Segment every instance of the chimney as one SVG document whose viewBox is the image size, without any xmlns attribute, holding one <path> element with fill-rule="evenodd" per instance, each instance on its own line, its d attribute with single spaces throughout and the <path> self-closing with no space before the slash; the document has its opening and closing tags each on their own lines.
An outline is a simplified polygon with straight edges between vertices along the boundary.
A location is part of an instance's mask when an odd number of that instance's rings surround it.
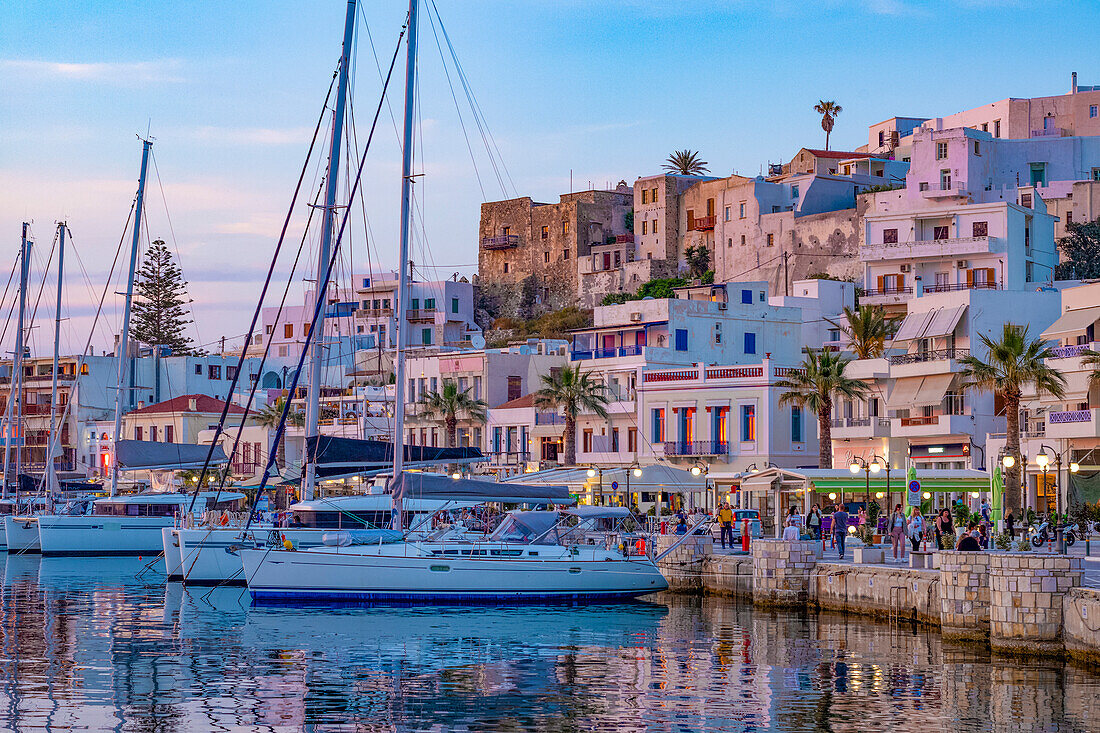
<svg viewBox="0 0 1100 733">
<path fill-rule="evenodd" d="M 1077 72 L 1075 71 L 1071 73 L 1071 94 L 1076 94 L 1078 90 L 1077 76 Z"/>
<path fill-rule="evenodd" d="M 198 411 L 197 398 L 192 397 L 188 399 L 188 409 L 194 412 Z"/>
</svg>

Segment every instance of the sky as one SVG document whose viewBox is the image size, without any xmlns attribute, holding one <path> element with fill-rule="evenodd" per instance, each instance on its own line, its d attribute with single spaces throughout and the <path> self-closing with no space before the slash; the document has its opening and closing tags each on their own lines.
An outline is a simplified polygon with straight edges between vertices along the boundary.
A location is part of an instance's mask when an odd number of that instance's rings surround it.
<svg viewBox="0 0 1100 733">
<path fill-rule="evenodd" d="M 821 98 L 843 105 L 830 142 L 838 150 L 866 144 L 867 126 L 893 116 L 941 116 L 1001 99 L 1066 93 L 1074 70 L 1083 84 L 1100 84 L 1100 58 L 1094 50 L 1100 3 L 888 0 L 745 1 L 581 0 L 422 0 L 419 37 L 415 223 L 412 256 L 418 279 L 476 273 L 480 203 L 523 195 L 554 202 L 560 194 L 653 174 L 673 149 L 698 149 L 714 175 L 758 174 L 767 163 L 787 161 L 801 146 L 823 147 L 824 135 L 812 106 Z M 98 354 L 120 325 L 122 282 L 107 280 L 135 194 L 143 135 L 155 138 L 142 242 L 162 238 L 178 253 L 193 301 L 192 335 L 200 345 L 238 341 L 247 328 L 339 57 L 346 6 L 345 0 L 237 0 L 231 3 L 18 0 L 0 4 L 0 278 L 6 281 L 18 253 L 21 222 L 29 220 L 34 241 L 32 293 L 39 303 L 31 342 L 35 354 L 51 350 L 55 268 L 44 274 L 57 220 L 66 220 L 73 238 L 65 265 L 63 348 L 82 350 L 98 300 L 106 290 L 104 316 L 92 339 Z M 395 267 L 399 220 L 400 144 L 404 59 L 402 51 L 363 170 L 362 195 L 351 208 L 338 276 Z M 354 155 L 363 149 L 408 3 L 361 2 L 353 64 Z M 285 286 L 324 161 L 316 154 L 306 167 L 304 194 L 294 212 L 268 304 L 276 303 Z M 301 304 L 316 255 L 316 226 L 309 231 L 289 301 Z M 440 27 L 452 44 L 471 94 L 460 83 Z"/>
</svg>

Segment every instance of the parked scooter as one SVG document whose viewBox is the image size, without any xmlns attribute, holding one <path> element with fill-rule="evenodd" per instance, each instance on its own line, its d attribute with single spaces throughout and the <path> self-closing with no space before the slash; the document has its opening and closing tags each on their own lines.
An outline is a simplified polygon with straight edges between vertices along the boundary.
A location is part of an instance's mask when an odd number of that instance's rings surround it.
<svg viewBox="0 0 1100 733">
<path fill-rule="evenodd" d="M 1054 537 L 1050 528 L 1050 523 L 1049 519 L 1045 519 L 1037 526 L 1032 525 L 1031 532 L 1031 543 L 1034 547 L 1039 548 L 1045 543 L 1052 541 Z M 1056 528 L 1061 530 L 1066 547 L 1071 547 L 1077 540 L 1075 525 L 1066 523 Z"/>
</svg>

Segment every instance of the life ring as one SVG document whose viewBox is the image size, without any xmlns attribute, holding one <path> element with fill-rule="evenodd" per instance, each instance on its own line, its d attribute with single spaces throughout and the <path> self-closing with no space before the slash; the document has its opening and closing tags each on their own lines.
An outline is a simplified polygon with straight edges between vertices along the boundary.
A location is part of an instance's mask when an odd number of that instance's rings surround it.
<svg viewBox="0 0 1100 733">
<path fill-rule="evenodd" d="M 641 556 L 646 554 L 646 543 L 643 538 L 639 538 L 635 543 L 635 548 L 637 555 Z"/>
</svg>

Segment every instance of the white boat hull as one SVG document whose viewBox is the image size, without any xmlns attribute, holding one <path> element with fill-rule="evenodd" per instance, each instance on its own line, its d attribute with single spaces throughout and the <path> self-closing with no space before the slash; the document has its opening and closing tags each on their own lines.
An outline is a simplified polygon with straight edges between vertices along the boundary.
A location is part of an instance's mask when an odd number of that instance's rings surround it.
<svg viewBox="0 0 1100 733">
<path fill-rule="evenodd" d="M 7 542 L 5 526 L 4 522 L 0 522 L 0 551 L 7 551 Z"/>
<path fill-rule="evenodd" d="M 506 603 L 541 601 L 594 601 L 624 599 L 665 590 L 669 585 L 654 564 L 644 559 L 629 559 L 610 551 L 583 550 L 581 555 L 571 555 L 567 547 L 531 546 L 516 557 L 490 556 L 491 548 L 482 556 L 436 555 L 415 549 L 419 546 L 398 544 L 378 547 L 373 551 L 355 548 L 350 551 L 320 550 L 297 552 L 270 550 L 241 550 L 241 558 L 251 597 L 260 601 L 426 602 Z M 506 546 L 490 545 L 465 545 L 481 549 Z"/>
<path fill-rule="evenodd" d="M 238 528 L 203 528 L 170 530 L 180 558 L 180 572 L 184 583 L 194 585 L 244 585 L 245 581 L 240 553 L 242 549 L 263 548 L 281 544 L 284 539 L 290 540 L 296 549 L 302 550 L 322 546 L 322 535 L 333 530 L 273 528 L 269 526 L 253 526 L 242 539 L 242 530 Z"/>
<path fill-rule="evenodd" d="M 172 527 L 165 527 L 161 529 L 162 549 L 164 559 L 167 581 L 183 581 L 181 550 L 178 539 L 175 534 L 176 530 Z"/>
<path fill-rule="evenodd" d="M 41 516 L 38 521 L 41 552 L 45 556 L 70 555 L 96 556 L 159 555 L 163 548 L 162 528 L 173 526 L 173 517 L 84 516 Z"/>
<path fill-rule="evenodd" d="M 11 553 L 35 554 L 40 552 L 40 543 L 38 527 L 38 516 L 20 516 L 8 515 L 3 518 L 4 533 L 8 550 Z"/>
</svg>

